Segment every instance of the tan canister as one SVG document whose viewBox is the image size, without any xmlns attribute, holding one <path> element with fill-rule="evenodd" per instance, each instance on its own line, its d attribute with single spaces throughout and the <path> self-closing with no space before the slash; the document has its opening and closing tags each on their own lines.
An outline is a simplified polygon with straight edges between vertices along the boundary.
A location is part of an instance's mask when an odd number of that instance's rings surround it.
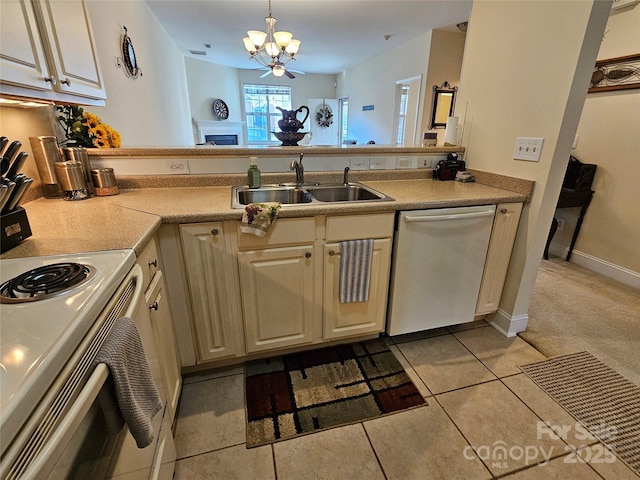
<svg viewBox="0 0 640 480">
<path fill-rule="evenodd" d="M 106 196 L 119 194 L 119 189 L 116 180 L 113 168 L 101 168 L 97 169 L 91 169 L 91 175 L 95 190 L 96 196 Z"/>
</svg>

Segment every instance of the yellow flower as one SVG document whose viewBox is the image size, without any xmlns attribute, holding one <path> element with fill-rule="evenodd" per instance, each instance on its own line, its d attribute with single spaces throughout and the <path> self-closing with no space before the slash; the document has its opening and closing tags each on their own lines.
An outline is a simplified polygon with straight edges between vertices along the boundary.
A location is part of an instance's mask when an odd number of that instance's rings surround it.
<svg viewBox="0 0 640 480">
<path fill-rule="evenodd" d="M 86 125 L 89 129 L 93 129 L 94 128 L 100 123 L 100 119 L 95 115 L 91 113 L 87 112 L 84 112 L 83 116 L 85 120 L 84 125 Z"/>
<path fill-rule="evenodd" d="M 114 129 L 110 128 L 109 134 L 110 136 L 110 144 L 112 148 L 120 148 L 121 144 L 121 137 L 119 133 L 119 132 Z"/>
<path fill-rule="evenodd" d="M 106 126 L 103 124 L 98 124 L 93 128 L 89 129 L 89 134 L 100 139 L 104 140 L 108 140 L 108 132 Z"/>
<path fill-rule="evenodd" d="M 94 146 L 98 148 L 110 148 L 109 140 L 105 137 L 94 137 L 93 142 Z"/>
</svg>

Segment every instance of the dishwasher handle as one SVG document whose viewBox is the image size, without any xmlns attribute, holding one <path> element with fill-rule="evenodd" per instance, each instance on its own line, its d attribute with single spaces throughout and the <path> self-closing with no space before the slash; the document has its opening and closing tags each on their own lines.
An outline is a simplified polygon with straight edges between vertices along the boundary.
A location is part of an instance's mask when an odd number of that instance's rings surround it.
<svg viewBox="0 0 640 480">
<path fill-rule="evenodd" d="M 463 213 L 439 215 L 431 215 L 405 216 L 404 219 L 405 223 L 427 222 L 444 221 L 466 219 L 476 218 L 493 217 L 495 212 L 492 210 L 469 213 Z"/>
</svg>

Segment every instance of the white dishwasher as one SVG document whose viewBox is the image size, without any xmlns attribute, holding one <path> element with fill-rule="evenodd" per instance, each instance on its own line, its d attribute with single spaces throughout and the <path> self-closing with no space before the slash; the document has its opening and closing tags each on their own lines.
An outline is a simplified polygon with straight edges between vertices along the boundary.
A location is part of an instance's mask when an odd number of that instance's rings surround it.
<svg viewBox="0 0 640 480">
<path fill-rule="evenodd" d="M 495 205 L 408 211 L 400 212 L 395 235 L 389 310 L 387 325 L 387 334 L 396 335 L 473 321 L 495 212 Z"/>
</svg>

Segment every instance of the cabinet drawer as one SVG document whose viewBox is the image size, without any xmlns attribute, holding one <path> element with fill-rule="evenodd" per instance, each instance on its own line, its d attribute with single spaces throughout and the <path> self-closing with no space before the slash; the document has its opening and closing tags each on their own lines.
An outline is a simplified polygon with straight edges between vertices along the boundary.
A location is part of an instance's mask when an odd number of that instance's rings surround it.
<svg viewBox="0 0 640 480">
<path fill-rule="evenodd" d="M 380 238 L 391 237 L 393 233 L 394 213 L 354 215 L 328 217 L 326 221 L 326 241 L 329 242 L 367 238 Z"/>
<path fill-rule="evenodd" d="M 143 274 L 143 291 L 145 291 L 149 285 L 155 274 L 161 267 L 155 238 L 152 238 L 138 258 L 138 262 L 142 268 Z"/>
<path fill-rule="evenodd" d="M 244 250 L 269 247 L 279 245 L 288 245 L 304 243 L 313 243 L 315 239 L 315 220 L 313 217 L 293 218 L 277 219 L 270 227 L 267 233 L 264 237 L 260 237 L 250 234 L 240 232 L 241 222 L 237 222 L 238 242 L 238 246 L 239 250 Z"/>
</svg>

